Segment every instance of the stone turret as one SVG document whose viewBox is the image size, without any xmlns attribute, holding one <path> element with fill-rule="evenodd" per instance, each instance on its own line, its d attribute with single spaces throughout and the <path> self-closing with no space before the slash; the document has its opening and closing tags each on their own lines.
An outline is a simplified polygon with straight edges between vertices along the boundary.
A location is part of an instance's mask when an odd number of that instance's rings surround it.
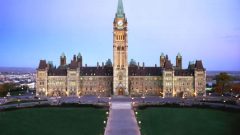
<svg viewBox="0 0 240 135">
<path fill-rule="evenodd" d="M 180 53 L 178 53 L 178 55 L 176 57 L 176 68 L 178 69 L 182 69 L 182 57 Z"/>
<path fill-rule="evenodd" d="M 66 64 L 66 57 L 64 53 L 62 53 L 62 55 L 60 57 L 60 66 L 65 66 Z"/>
</svg>

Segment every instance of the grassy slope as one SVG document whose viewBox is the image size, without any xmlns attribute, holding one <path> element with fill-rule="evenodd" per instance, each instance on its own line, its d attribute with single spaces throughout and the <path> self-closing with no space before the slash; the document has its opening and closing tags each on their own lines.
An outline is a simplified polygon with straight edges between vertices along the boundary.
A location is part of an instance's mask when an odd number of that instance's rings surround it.
<svg viewBox="0 0 240 135">
<path fill-rule="evenodd" d="M 235 132 L 239 131 L 240 114 L 231 112 L 225 112 L 217 110 L 205 109 L 183 108 L 182 109 L 178 108 L 149 108 L 145 110 L 139 110 L 138 120 L 142 120 L 141 129 L 142 135 L 231 135 L 238 134 Z"/>
<path fill-rule="evenodd" d="M 89 108 L 36 108 L 32 109 L 26 109 L 18 110 L 14 111 L 0 112 L 0 134 L 3 135 L 17 135 L 15 134 L 24 135 L 81 135 L 101 135 L 104 131 L 104 127 L 103 122 L 106 117 L 104 110 Z"/>
</svg>

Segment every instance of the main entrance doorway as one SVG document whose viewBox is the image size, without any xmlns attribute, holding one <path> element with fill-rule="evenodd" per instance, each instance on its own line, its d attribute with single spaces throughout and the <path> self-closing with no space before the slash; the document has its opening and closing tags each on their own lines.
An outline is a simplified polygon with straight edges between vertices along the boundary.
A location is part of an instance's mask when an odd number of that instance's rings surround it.
<svg viewBox="0 0 240 135">
<path fill-rule="evenodd" d="M 124 91 L 123 88 L 119 88 L 118 91 L 118 95 L 120 96 L 124 95 Z"/>
</svg>

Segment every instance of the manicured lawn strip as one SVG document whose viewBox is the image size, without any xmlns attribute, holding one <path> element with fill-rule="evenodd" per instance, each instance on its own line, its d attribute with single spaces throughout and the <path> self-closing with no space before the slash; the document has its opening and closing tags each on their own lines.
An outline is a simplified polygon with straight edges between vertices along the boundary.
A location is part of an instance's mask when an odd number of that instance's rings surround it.
<svg viewBox="0 0 240 135">
<path fill-rule="evenodd" d="M 142 110 L 138 110 L 137 119 L 142 122 L 141 127 L 141 131 L 142 135 L 232 135 L 236 135 L 240 133 L 239 128 L 240 117 L 240 113 L 234 112 L 229 112 L 217 110 L 209 109 L 187 108 L 168 108 L 162 107 L 160 108 L 149 108 Z"/>
<path fill-rule="evenodd" d="M 14 135 L 18 134 L 27 135 L 85 135 L 100 135 L 104 133 L 104 128 L 103 121 L 106 120 L 106 113 L 105 115 L 106 110 L 87 107 L 82 108 L 38 108 L 24 109 L 9 111 L 0 112 L 0 134 L 7 135 Z"/>
</svg>

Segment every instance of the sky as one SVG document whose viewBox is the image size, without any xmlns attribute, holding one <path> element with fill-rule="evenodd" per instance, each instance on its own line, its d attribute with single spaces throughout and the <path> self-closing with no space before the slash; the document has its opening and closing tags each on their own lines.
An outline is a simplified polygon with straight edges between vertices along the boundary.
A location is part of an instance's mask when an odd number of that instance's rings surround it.
<svg viewBox="0 0 240 135">
<path fill-rule="evenodd" d="M 183 67 L 187 68 L 189 61 L 202 60 L 205 68 L 210 71 L 215 70 L 221 71 L 225 70 L 240 71 L 240 0 L 123 0 L 125 13 L 128 20 L 129 42 L 128 59 L 134 59 L 139 63 L 145 62 L 145 66 L 150 66 L 159 65 L 159 58 L 162 53 L 167 54 L 175 66 L 175 58 L 178 53 L 181 53 L 183 60 Z M 0 66 L 7 67 L 37 67 L 40 59 L 45 59 L 48 61 L 52 61 L 55 65 L 59 66 L 59 57 L 63 51 L 67 57 L 67 62 L 70 62 L 74 54 L 82 53 L 83 59 L 83 63 L 89 66 L 96 66 L 97 62 L 105 62 L 108 58 L 112 59 L 113 55 L 113 21 L 117 8 L 117 0 L 0 0 Z"/>
</svg>

